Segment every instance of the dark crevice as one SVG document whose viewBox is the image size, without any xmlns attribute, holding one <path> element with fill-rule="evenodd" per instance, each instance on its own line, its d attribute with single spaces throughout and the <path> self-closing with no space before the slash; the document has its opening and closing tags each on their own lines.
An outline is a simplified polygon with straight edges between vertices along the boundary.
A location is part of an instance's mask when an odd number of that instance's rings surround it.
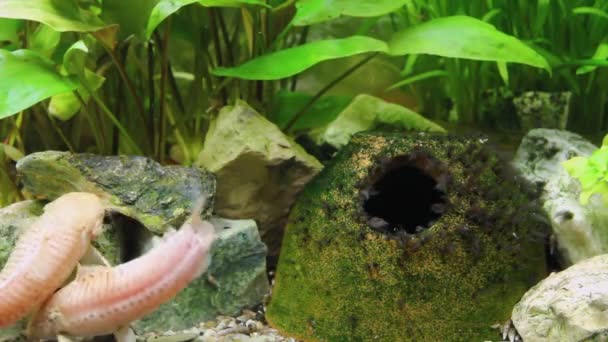
<svg viewBox="0 0 608 342">
<path fill-rule="evenodd" d="M 447 205 L 444 180 L 448 178 L 445 170 L 440 163 L 427 154 L 423 153 L 413 153 L 409 155 L 396 157 L 383 163 L 372 175 L 368 186 L 361 190 L 362 206 L 368 224 L 373 228 L 384 233 L 394 234 L 398 233 L 417 234 L 431 226 L 445 211 Z"/>
</svg>

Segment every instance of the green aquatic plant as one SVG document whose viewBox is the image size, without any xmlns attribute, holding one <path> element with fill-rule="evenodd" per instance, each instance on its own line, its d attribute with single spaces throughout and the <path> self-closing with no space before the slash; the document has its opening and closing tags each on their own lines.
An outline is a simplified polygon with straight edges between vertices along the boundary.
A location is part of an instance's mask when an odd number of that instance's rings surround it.
<svg viewBox="0 0 608 342">
<path fill-rule="evenodd" d="M 608 134 L 604 139 L 601 147 L 588 157 L 576 156 L 562 163 L 564 167 L 572 177 L 578 179 L 581 185 L 582 189 L 580 196 L 580 202 L 584 205 L 588 204 L 591 197 L 596 194 L 600 195 L 603 201 L 604 205 L 608 206 Z"/>
</svg>

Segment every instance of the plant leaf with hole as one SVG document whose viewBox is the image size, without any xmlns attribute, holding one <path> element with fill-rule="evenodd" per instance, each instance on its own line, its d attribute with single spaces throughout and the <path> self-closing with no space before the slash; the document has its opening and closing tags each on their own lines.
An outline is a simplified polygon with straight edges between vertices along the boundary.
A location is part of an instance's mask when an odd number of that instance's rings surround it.
<svg viewBox="0 0 608 342">
<path fill-rule="evenodd" d="M 373 38 L 361 36 L 354 36 L 348 38 L 316 41 L 292 48 L 279 51 L 256 58 L 236 67 L 230 68 L 216 68 L 212 73 L 218 76 L 234 77 L 243 79 L 254 80 L 275 80 L 292 76 L 301 72 L 321 62 L 333 59 L 341 58 L 368 52 L 387 52 L 387 46 L 385 42 Z"/>
<path fill-rule="evenodd" d="M 407 28 L 393 35 L 389 43 L 390 54 L 394 55 L 417 54 L 426 54 L 457 58 L 490 61 L 497 61 L 525 64 L 545 69 L 550 72 L 551 68 L 545 59 L 533 49 L 516 38 L 501 32 L 492 25 L 477 19 L 466 16 L 450 16 L 431 20 L 422 24 Z"/>
<path fill-rule="evenodd" d="M 53 63 L 39 54 L 29 50 L 19 50 L 12 52 L 4 50 L 0 50 L 0 119 L 13 115 L 51 96 L 62 93 L 74 90 L 78 87 L 78 82 L 73 78 L 64 76 L 58 73 Z"/>
<path fill-rule="evenodd" d="M 101 29 L 105 26 L 103 22 L 90 12 L 85 11 L 78 7 L 77 1 L 73 0 L 2 0 L 0 3 L 0 18 L 24 19 L 43 23 L 60 32 L 70 31 L 83 32 L 92 32 Z"/>
<path fill-rule="evenodd" d="M 293 24 L 297 26 L 304 26 L 331 20 L 337 18 L 341 15 L 355 17 L 375 17 L 384 15 L 396 11 L 411 0 L 300 0 L 296 2 L 297 13 L 293 20 Z"/>
</svg>

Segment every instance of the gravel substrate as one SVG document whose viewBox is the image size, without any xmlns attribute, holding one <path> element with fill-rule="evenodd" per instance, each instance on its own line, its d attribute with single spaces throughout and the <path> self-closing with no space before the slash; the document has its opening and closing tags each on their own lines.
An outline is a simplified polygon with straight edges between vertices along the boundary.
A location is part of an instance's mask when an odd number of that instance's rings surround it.
<svg viewBox="0 0 608 342">
<path fill-rule="evenodd" d="M 185 331 L 177 332 L 166 332 L 162 335 L 146 335 L 138 337 L 138 341 L 155 342 L 185 342 L 189 341 L 212 342 L 216 341 L 221 342 L 235 341 L 244 342 L 297 342 L 295 338 L 281 336 L 276 329 L 271 328 L 263 322 L 263 312 L 256 312 L 249 310 L 245 310 L 239 317 L 223 316 L 219 316 L 214 320 L 202 323 L 197 327 Z"/>
</svg>

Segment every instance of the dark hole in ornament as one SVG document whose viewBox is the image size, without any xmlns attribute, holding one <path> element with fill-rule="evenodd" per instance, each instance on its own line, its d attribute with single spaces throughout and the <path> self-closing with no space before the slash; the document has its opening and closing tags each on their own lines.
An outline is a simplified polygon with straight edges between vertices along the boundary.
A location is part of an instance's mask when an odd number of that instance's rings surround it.
<svg viewBox="0 0 608 342">
<path fill-rule="evenodd" d="M 380 232 L 394 234 L 400 233 L 417 234 L 431 226 L 445 212 L 447 204 L 445 193 L 447 174 L 445 167 L 439 162 L 426 153 L 420 152 L 415 152 L 408 155 L 396 157 L 382 163 L 378 171 L 372 175 L 367 187 L 361 190 L 362 205 L 368 225 Z"/>
</svg>

